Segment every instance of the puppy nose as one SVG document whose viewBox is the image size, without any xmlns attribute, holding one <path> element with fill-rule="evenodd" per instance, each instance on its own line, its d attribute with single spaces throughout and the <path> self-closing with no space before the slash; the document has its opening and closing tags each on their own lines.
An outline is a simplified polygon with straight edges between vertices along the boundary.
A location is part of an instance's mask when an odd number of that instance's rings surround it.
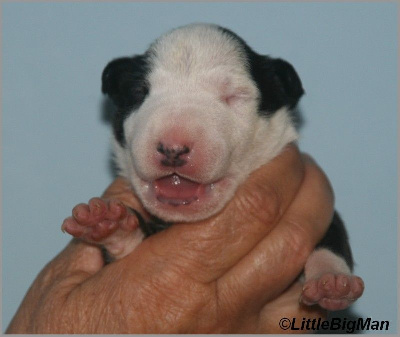
<svg viewBox="0 0 400 337">
<path fill-rule="evenodd" d="M 157 151 L 163 155 L 163 159 L 161 159 L 161 164 L 165 166 L 179 167 L 184 165 L 187 163 L 187 159 L 185 155 L 189 153 L 190 151 L 189 147 L 185 145 L 176 144 L 168 146 L 165 145 L 160 141 L 157 146 Z"/>
</svg>

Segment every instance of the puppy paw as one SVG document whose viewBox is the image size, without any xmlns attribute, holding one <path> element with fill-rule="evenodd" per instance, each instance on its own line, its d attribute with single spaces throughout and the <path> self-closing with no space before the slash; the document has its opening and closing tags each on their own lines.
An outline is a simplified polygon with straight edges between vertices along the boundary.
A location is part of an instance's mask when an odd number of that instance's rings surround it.
<svg viewBox="0 0 400 337">
<path fill-rule="evenodd" d="M 360 277 L 351 275 L 343 274 L 327 273 L 316 279 L 312 279 L 305 282 L 300 300 L 300 302 L 306 305 L 311 305 L 318 304 L 323 308 L 332 311 L 341 310 L 345 309 L 361 296 L 364 290 L 364 282 Z"/>
<path fill-rule="evenodd" d="M 72 216 L 65 219 L 61 227 L 62 231 L 66 232 L 77 238 L 79 238 L 92 243 L 100 243 L 118 230 L 122 230 L 124 232 L 133 232 L 138 226 L 138 220 L 136 216 L 130 213 L 128 209 L 120 202 L 116 200 L 103 200 L 99 198 L 92 198 L 88 204 L 80 204 L 74 207 L 72 212 Z"/>
</svg>

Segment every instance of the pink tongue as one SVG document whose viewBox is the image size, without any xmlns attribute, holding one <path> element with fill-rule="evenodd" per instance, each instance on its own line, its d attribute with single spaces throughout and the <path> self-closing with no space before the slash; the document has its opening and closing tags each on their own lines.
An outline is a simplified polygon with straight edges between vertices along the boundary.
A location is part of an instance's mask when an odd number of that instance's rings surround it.
<svg viewBox="0 0 400 337">
<path fill-rule="evenodd" d="M 188 199 L 196 196 L 196 194 L 199 188 L 200 184 L 187 179 L 181 177 L 177 175 L 171 175 L 166 177 L 155 180 L 154 185 L 158 196 L 171 199 Z"/>
</svg>

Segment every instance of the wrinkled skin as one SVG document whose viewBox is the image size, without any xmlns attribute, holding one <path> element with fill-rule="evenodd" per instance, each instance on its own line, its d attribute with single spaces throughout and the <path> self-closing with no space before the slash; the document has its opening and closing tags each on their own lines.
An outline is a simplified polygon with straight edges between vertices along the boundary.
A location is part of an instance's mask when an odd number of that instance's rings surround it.
<svg viewBox="0 0 400 337">
<path fill-rule="evenodd" d="M 145 240 L 128 256 L 104 267 L 99 248 L 74 240 L 44 268 L 32 285 L 9 327 L 6 333 L 288 333 L 279 328 L 278 322 L 283 317 L 313 318 L 324 317 L 325 313 L 318 306 L 308 307 L 298 304 L 302 286 L 296 279 L 303 267 L 307 258 L 328 227 L 333 211 L 333 194 L 327 178 L 310 158 L 300 155 L 296 147 L 290 145 L 281 155 L 252 174 L 221 213 L 207 220 L 190 224 L 178 224 Z M 140 203 L 129 191 L 125 180 L 117 178 L 102 197 L 119 199 L 129 206 L 141 209 Z"/>
</svg>

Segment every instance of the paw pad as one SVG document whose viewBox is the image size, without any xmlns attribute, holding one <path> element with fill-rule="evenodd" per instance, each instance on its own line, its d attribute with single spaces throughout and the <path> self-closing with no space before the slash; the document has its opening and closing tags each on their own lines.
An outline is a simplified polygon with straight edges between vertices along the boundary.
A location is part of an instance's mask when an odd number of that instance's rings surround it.
<svg viewBox="0 0 400 337">
<path fill-rule="evenodd" d="M 61 229 L 75 237 L 83 239 L 89 242 L 98 242 L 108 237 L 118 229 L 129 232 L 135 230 L 138 226 L 138 221 L 135 215 L 130 213 L 122 203 L 116 200 L 108 200 L 108 201 L 98 198 L 92 198 L 88 204 L 80 204 L 74 207 L 72 211 L 72 216 L 64 220 Z"/>
<path fill-rule="evenodd" d="M 305 282 L 300 300 L 304 305 L 310 305 L 319 304 L 321 307 L 331 311 L 342 310 L 348 307 L 348 306 L 362 295 L 364 288 L 364 283 L 360 277 L 352 275 L 327 273 L 316 279 L 312 279 Z"/>
</svg>

